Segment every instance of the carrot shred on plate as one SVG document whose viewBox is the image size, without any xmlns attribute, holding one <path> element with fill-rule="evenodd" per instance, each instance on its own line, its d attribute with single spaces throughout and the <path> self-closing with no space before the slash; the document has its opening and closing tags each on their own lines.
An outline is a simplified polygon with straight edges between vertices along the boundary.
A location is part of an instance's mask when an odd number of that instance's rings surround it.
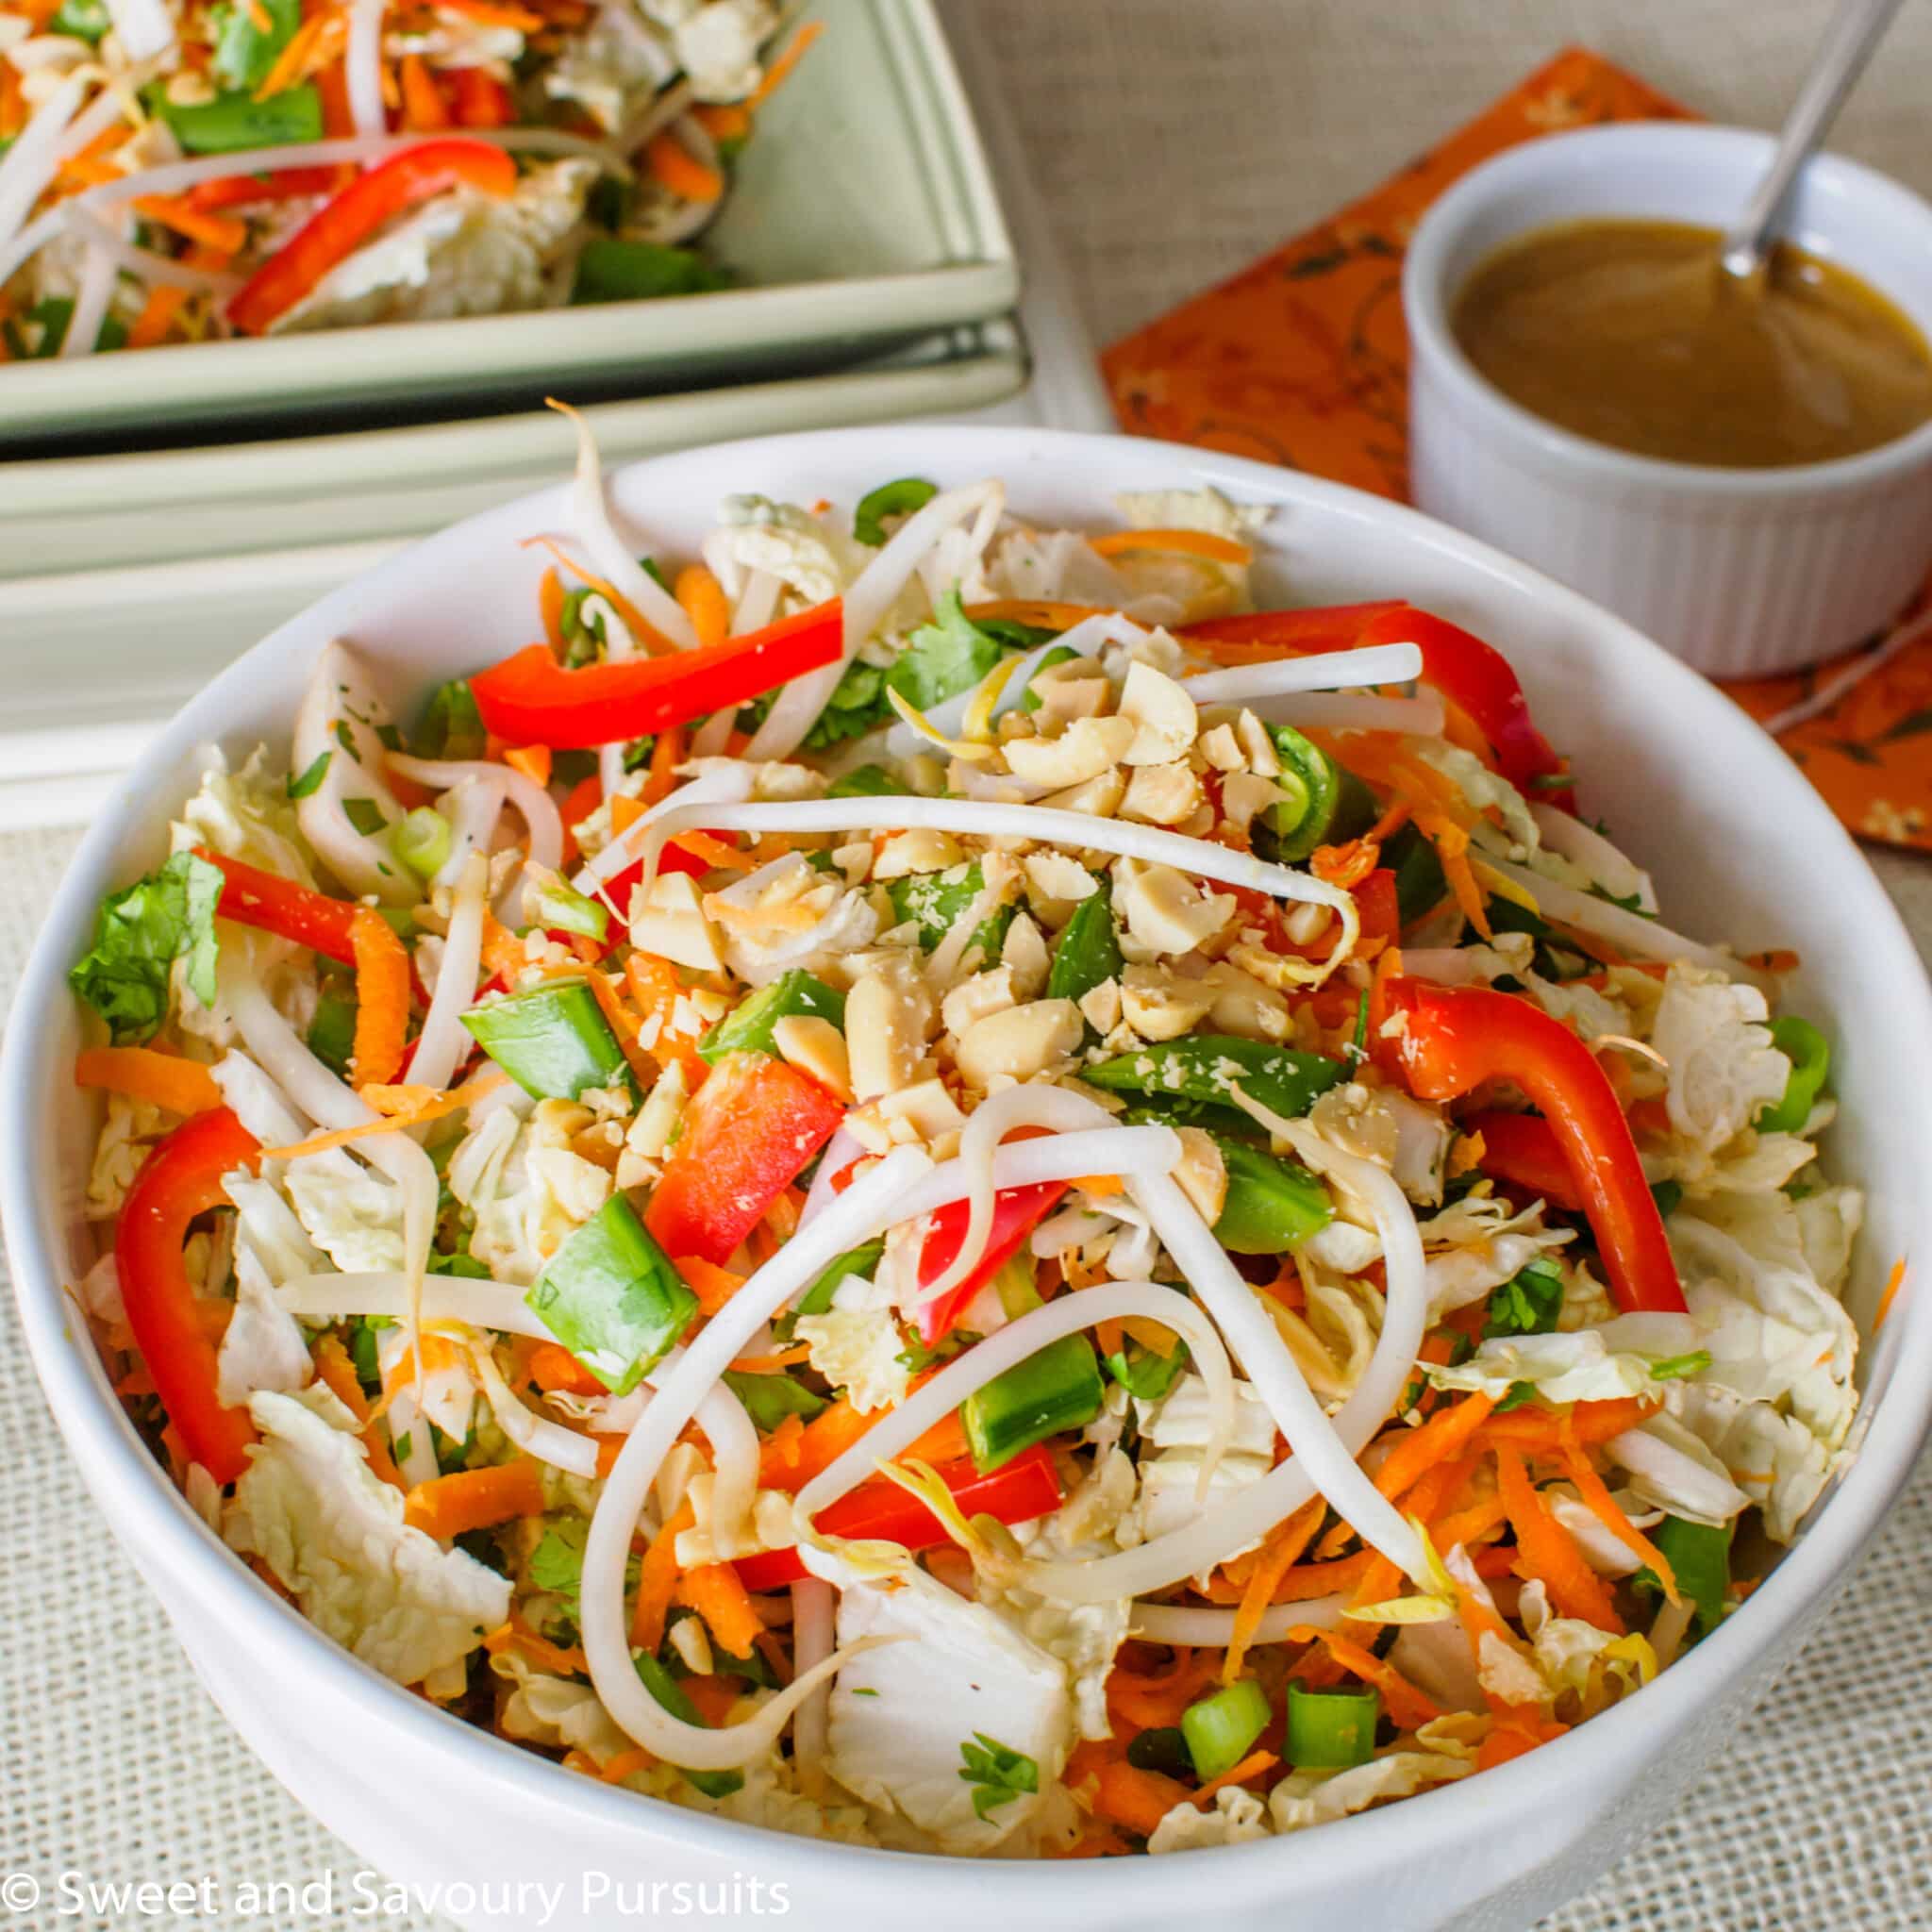
<svg viewBox="0 0 1932 1932">
<path fill-rule="evenodd" d="M 494 1467 L 457 1471 L 412 1486 L 405 1498 L 405 1523 L 441 1541 L 475 1529 L 490 1527 L 518 1518 L 541 1514 L 544 1505 L 543 1486 L 538 1465 L 526 1457 Z"/>
<path fill-rule="evenodd" d="M 75 1056 L 75 1085 L 107 1090 L 188 1116 L 225 1105 L 223 1093 L 206 1065 L 150 1046 L 88 1047 Z"/>
<path fill-rule="evenodd" d="M 1101 557 L 1109 558 L 1139 551 L 1156 551 L 1185 555 L 1231 565 L 1247 565 L 1254 556 L 1250 546 L 1214 533 L 1189 528 L 1146 528 L 1111 532 L 1089 539 L 1090 546 Z"/>
<path fill-rule="evenodd" d="M 1499 1489 L 1517 1543 L 1519 1568 L 1532 1579 L 1542 1582 L 1559 1614 L 1586 1621 L 1615 1635 L 1624 1635 L 1625 1627 L 1613 1604 L 1608 1589 L 1587 1562 L 1571 1534 L 1545 1507 L 1530 1481 L 1523 1457 L 1515 1448 L 1506 1445 L 1496 1449 Z"/>
</svg>

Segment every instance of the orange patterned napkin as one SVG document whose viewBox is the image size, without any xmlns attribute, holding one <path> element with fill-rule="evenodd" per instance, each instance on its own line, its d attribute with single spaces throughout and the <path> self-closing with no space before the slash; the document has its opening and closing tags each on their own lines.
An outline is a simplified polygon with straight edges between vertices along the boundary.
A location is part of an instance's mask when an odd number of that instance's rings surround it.
<svg viewBox="0 0 1932 1932">
<path fill-rule="evenodd" d="M 1594 123 L 1690 116 L 1687 109 L 1584 48 L 1571 48 L 1380 187 L 1244 271 L 1108 349 L 1102 364 L 1124 429 L 1287 465 L 1396 498 L 1407 494 L 1407 343 L 1400 301 L 1401 260 L 1409 236 L 1430 202 L 1467 171 L 1498 151 L 1545 133 Z M 1726 686 L 1739 704 L 1771 726 L 1847 825 L 1864 837 L 1932 850 L 1932 621 L 1914 617 L 1889 636 L 1800 675 Z"/>
</svg>

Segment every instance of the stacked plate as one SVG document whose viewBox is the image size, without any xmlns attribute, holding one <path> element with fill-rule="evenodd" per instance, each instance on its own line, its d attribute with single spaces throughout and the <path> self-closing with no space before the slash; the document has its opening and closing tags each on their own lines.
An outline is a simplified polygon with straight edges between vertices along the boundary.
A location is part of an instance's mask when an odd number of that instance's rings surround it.
<svg viewBox="0 0 1932 1932">
<path fill-rule="evenodd" d="M 242 647 L 390 548 L 558 476 L 572 461 L 573 435 L 542 397 L 584 403 L 608 463 L 734 436 L 974 411 L 1015 394 L 1027 382 L 1028 359 L 1014 315 L 1020 275 L 991 166 L 931 0 L 813 0 L 796 15 L 824 21 L 824 39 L 765 108 L 706 249 L 732 272 L 734 287 L 715 293 L 12 365 L 0 372 L 0 675 L 9 700 L 0 729 L 0 824 L 78 816 L 151 728 Z"/>
</svg>

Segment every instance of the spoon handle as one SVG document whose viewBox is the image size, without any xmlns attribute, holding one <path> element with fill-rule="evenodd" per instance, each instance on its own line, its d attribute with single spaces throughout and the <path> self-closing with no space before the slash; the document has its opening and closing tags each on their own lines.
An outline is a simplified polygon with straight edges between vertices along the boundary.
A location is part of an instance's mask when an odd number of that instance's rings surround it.
<svg viewBox="0 0 1932 1932">
<path fill-rule="evenodd" d="M 1766 258 L 1787 198 L 1801 168 L 1819 143 L 1898 9 L 1902 0 L 1843 0 L 1827 29 L 1807 78 L 1784 124 L 1772 164 L 1743 212 L 1724 237 L 1721 258 L 1724 271 L 1744 280 L 1756 275 Z"/>
</svg>

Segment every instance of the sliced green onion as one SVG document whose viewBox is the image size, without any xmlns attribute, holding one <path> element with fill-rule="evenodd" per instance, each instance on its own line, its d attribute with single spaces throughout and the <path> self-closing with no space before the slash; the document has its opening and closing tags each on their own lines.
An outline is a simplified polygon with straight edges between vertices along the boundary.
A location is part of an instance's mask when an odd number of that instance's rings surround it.
<svg viewBox="0 0 1932 1932">
<path fill-rule="evenodd" d="M 558 880 L 541 888 L 535 895 L 534 904 L 538 924 L 576 934 L 603 945 L 608 933 L 609 910 L 606 906 Z"/>
<path fill-rule="evenodd" d="M 1807 1021 L 1796 1016 L 1785 1016 L 1774 1022 L 1770 1029 L 1774 1045 L 1791 1061 L 1791 1070 L 1784 1094 L 1776 1104 L 1760 1111 L 1754 1124 L 1759 1133 L 1799 1133 L 1818 1101 L 1829 1071 L 1831 1050 L 1824 1035 Z"/>
<path fill-rule="evenodd" d="M 882 520 L 889 516 L 909 515 L 922 508 L 937 494 L 937 485 L 925 479 L 908 477 L 882 484 L 860 499 L 854 511 L 853 535 L 859 543 L 877 548 L 887 541 Z"/>
<path fill-rule="evenodd" d="M 1287 1757 L 1297 1771 L 1351 1768 L 1367 1762 L 1373 1754 L 1381 1704 L 1375 1690 L 1314 1690 L 1293 1682 L 1289 1685 Z"/>
<path fill-rule="evenodd" d="M 1083 1334 L 1061 1337 L 975 1391 L 961 1406 L 960 1420 L 976 1466 L 985 1474 L 1037 1442 L 1066 1430 L 1083 1427 L 1098 1415 L 1104 1399 L 1104 1387 L 1092 1347 Z"/>
<path fill-rule="evenodd" d="M 411 809 L 396 825 L 391 837 L 391 848 L 404 865 L 425 880 L 433 876 L 449 858 L 453 844 L 451 825 L 439 810 L 427 806 Z"/>
<path fill-rule="evenodd" d="M 358 833 L 364 837 L 376 837 L 386 829 L 389 824 L 380 808 L 373 799 L 360 796 L 349 796 L 342 799 L 341 808 L 343 814 Z"/>
<path fill-rule="evenodd" d="M 491 1059 L 535 1097 L 575 1099 L 587 1089 L 605 1087 L 621 1080 L 635 1087 L 622 1050 L 586 980 L 554 979 L 528 990 L 480 1003 L 461 1015 L 462 1024 Z"/>
<path fill-rule="evenodd" d="M 647 1653 L 638 1652 L 633 1659 L 640 1678 L 660 1707 L 678 1721 L 702 1728 L 710 1728 L 688 1694 L 660 1662 Z M 682 1774 L 696 1790 L 712 1798 L 723 1798 L 742 1790 L 744 1779 L 741 1771 L 694 1771 L 686 1769 Z"/>
<path fill-rule="evenodd" d="M 620 1192 L 566 1239 L 525 1295 L 526 1305 L 594 1376 L 615 1394 L 627 1394 L 677 1340 L 697 1311 L 699 1302 Z"/>
<path fill-rule="evenodd" d="M 1267 1726 L 1273 1714 L 1266 1695 L 1255 1679 L 1244 1676 L 1190 1706 L 1181 1717 L 1181 1727 L 1197 1776 L 1208 1782 L 1239 1765 Z"/>
</svg>

